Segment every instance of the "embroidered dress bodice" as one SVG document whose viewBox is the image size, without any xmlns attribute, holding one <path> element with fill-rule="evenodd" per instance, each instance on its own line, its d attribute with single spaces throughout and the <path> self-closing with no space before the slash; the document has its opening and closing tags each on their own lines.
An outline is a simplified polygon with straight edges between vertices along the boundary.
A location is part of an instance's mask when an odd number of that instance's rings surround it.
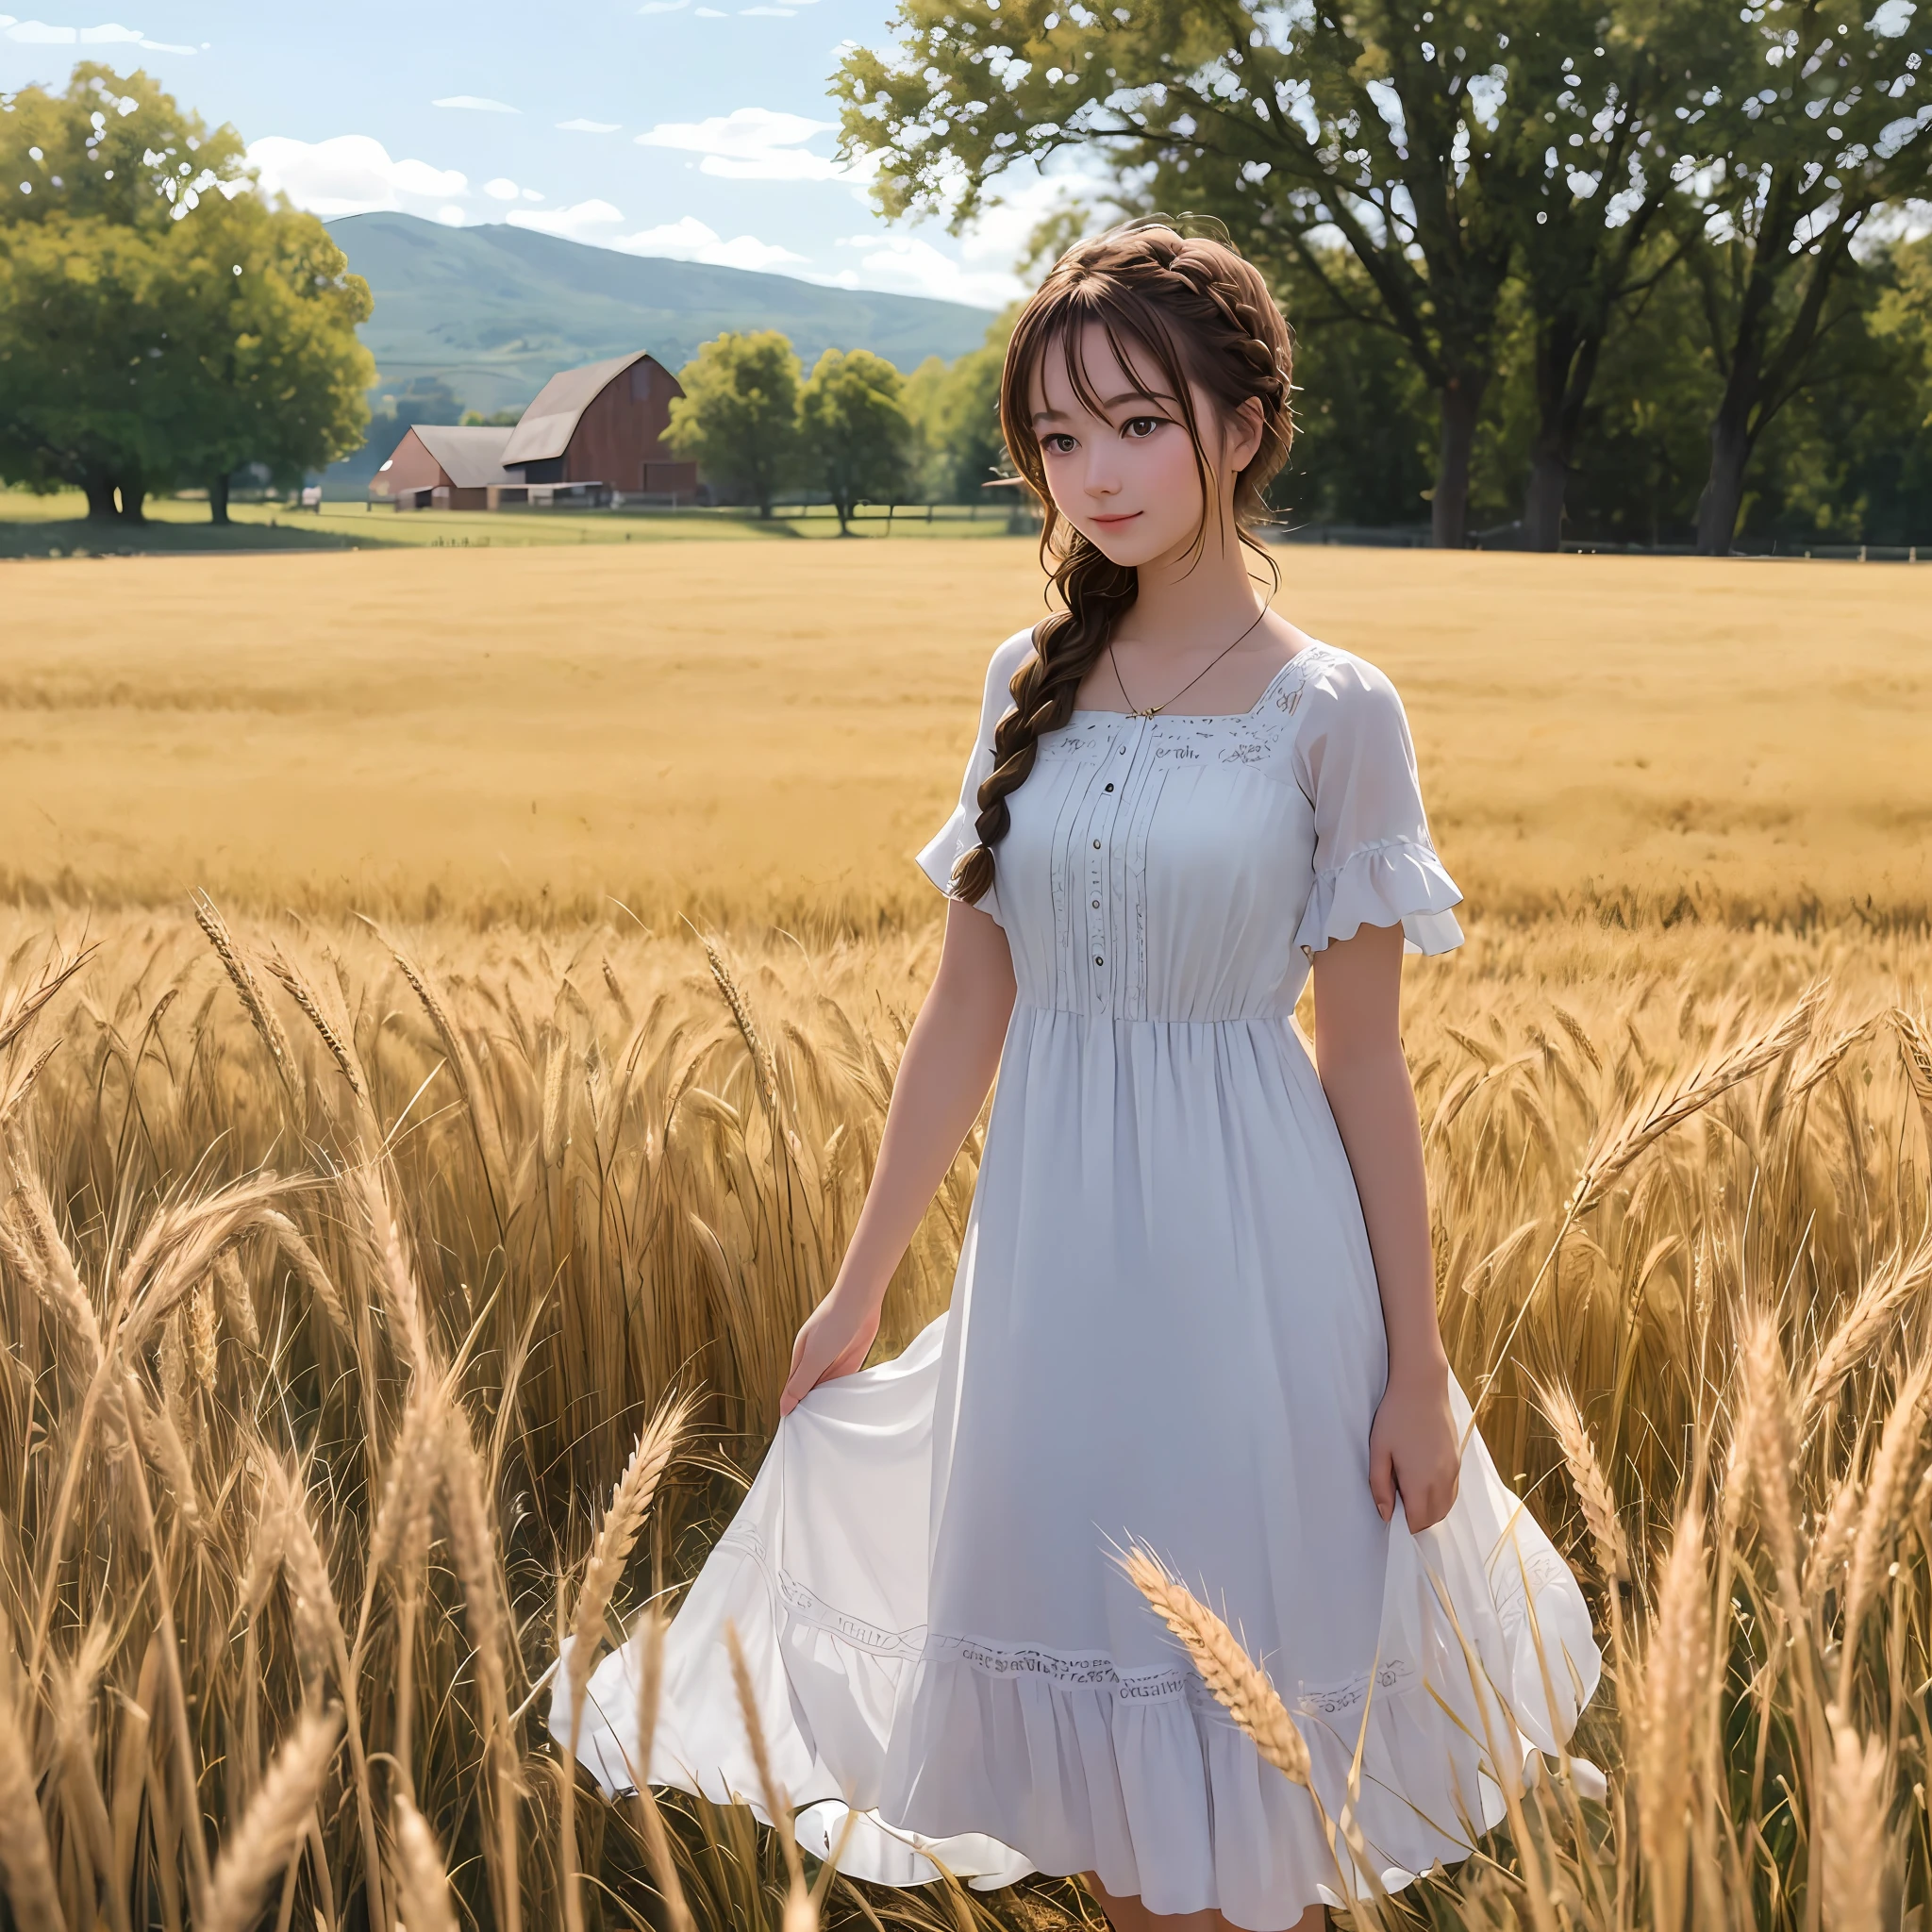
<svg viewBox="0 0 1932 1932">
<path fill-rule="evenodd" d="M 1007 927 L 1022 1002 L 1103 1019 L 1191 1022 L 1286 1017 L 1307 976 L 1309 953 L 1326 942 L 1338 910 L 1349 934 L 1398 887 L 1418 906 L 1407 918 L 1412 946 L 1438 952 L 1460 940 L 1450 908 L 1457 896 L 1430 844 L 1405 718 L 1391 686 L 1361 659 L 1313 642 L 1279 669 L 1257 702 L 1242 714 L 1155 715 L 1084 709 L 1039 741 L 1033 773 L 1008 802 L 1012 824 L 997 851 L 997 883 L 983 907 Z M 974 844 L 977 785 L 992 768 L 991 734 L 1007 703 L 1000 672 L 1017 668 L 1031 642 L 1023 636 L 997 653 L 958 808 L 920 858 L 930 877 L 945 882 L 955 857 Z"/>
</svg>

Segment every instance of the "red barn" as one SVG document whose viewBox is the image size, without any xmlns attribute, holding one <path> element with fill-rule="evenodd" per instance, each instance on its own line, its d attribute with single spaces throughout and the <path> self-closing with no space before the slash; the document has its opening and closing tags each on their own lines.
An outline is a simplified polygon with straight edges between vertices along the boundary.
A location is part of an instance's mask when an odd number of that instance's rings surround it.
<svg viewBox="0 0 1932 1932">
<path fill-rule="evenodd" d="M 412 425 L 370 485 L 373 494 L 389 497 L 397 508 L 495 509 L 505 500 L 521 502 L 526 493 L 521 477 L 504 469 L 501 459 L 513 432 L 504 427 Z"/>
<path fill-rule="evenodd" d="M 571 493 L 601 497 L 612 491 L 691 497 L 698 487 L 696 463 L 677 459 L 661 442 L 672 401 L 684 393 L 674 375 L 646 352 L 639 352 L 564 372 L 553 376 L 525 412 L 499 458 L 504 469 L 532 486 L 560 486 Z"/>
</svg>

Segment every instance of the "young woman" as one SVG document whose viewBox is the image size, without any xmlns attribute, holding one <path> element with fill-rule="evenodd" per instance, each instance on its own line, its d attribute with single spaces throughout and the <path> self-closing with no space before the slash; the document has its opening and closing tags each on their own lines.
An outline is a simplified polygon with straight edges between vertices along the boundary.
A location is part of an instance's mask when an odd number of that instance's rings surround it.
<svg viewBox="0 0 1932 1932">
<path fill-rule="evenodd" d="M 1558 1748 L 1596 1683 L 1600 1660 L 1574 1579 L 1495 1472 L 1439 1340 L 1421 1136 L 1397 1028 L 1402 954 L 1457 945 L 1457 891 L 1432 849 L 1401 702 L 1374 666 L 1305 635 L 1257 593 L 1245 529 L 1291 443 L 1291 339 L 1259 274 L 1222 243 L 1138 224 L 1071 249 L 1022 312 L 1004 367 L 1006 444 L 1041 501 L 1058 611 L 993 652 L 958 807 L 918 860 L 949 899 L 941 965 L 905 1052 L 868 1198 L 836 1284 L 799 1334 L 771 1455 L 670 1628 L 660 1724 L 646 1775 L 725 1800 L 758 1791 L 722 1642 L 735 1624 L 802 1840 L 822 1854 L 855 1810 L 843 1870 L 897 1884 L 952 1872 L 990 1886 L 1035 1870 L 1086 1874 L 1120 1932 L 1177 1919 L 1271 1932 L 1321 1922 L 1322 1903 L 1453 1861 L 1500 1811 L 1497 1759 Z M 1297 1715 L 1329 1820 L 1350 1804 L 1358 1847 L 1325 1836 L 1315 1807 L 1227 1719 L 1115 1560 L 1135 1541 L 1224 1609 Z M 862 1371 L 890 1276 L 998 1074 L 951 1307 L 894 1360 Z M 638 1775 L 633 1657 L 620 1652 L 592 1674 L 584 1760 L 614 1790 Z M 1316 1008 L 1313 1063 L 1291 1017 L 1311 969 Z"/>
</svg>

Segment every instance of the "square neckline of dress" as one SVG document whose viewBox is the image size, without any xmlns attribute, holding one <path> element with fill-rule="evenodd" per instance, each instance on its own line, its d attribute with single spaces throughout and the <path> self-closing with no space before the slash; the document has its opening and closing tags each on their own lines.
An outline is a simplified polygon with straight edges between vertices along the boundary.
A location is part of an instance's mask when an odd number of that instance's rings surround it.
<svg viewBox="0 0 1932 1932">
<path fill-rule="evenodd" d="M 1254 703 L 1243 710 L 1205 713 L 1158 711 L 1151 716 L 1135 710 L 1095 707 L 1075 708 L 1069 717 L 1107 717 L 1135 719 L 1157 724 L 1166 720 L 1179 721 L 1241 721 L 1252 718 L 1262 709 L 1286 674 L 1311 653 L 1323 649 L 1320 640 L 1311 639 L 1302 648 L 1291 655 L 1273 675 Z"/>
</svg>

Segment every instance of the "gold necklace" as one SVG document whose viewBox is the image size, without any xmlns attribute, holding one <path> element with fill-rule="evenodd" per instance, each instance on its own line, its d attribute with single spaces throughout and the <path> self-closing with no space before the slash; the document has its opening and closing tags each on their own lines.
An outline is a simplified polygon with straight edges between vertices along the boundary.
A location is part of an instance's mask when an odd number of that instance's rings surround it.
<svg viewBox="0 0 1932 1932">
<path fill-rule="evenodd" d="M 1142 718 L 1152 718 L 1164 711 L 1255 630 L 1266 616 L 1269 608 L 1265 603 L 1255 619 L 1230 644 L 1223 649 L 1185 684 L 1158 705 L 1144 708 L 1137 707 L 1126 691 L 1120 672 L 1112 640 L 1108 644 L 1109 662 L 1124 698 L 1131 714 Z"/>
</svg>

